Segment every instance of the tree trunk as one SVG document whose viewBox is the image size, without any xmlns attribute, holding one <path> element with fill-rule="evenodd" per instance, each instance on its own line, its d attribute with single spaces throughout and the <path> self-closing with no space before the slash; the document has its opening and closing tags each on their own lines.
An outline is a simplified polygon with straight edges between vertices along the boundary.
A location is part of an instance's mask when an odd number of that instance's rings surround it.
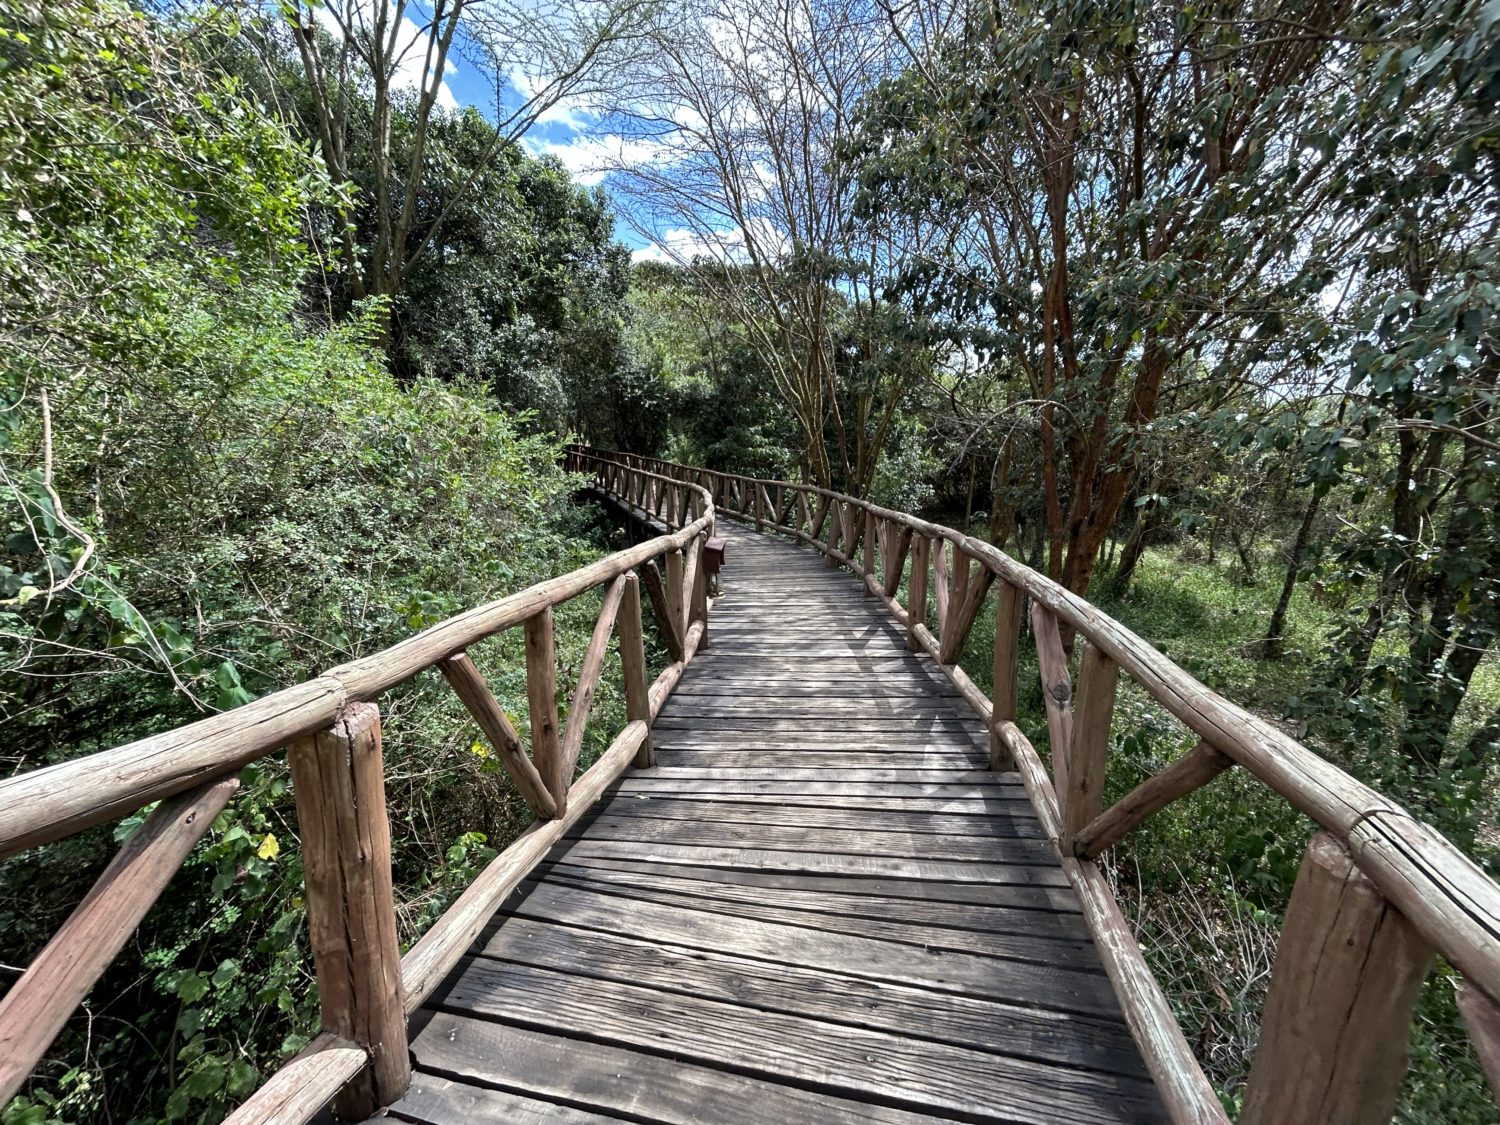
<svg viewBox="0 0 1500 1125">
<path fill-rule="evenodd" d="M 1229 534 L 1241 565 L 1245 573 L 1246 584 L 1252 586 L 1256 585 L 1256 578 L 1253 559 L 1246 543 L 1237 529 L 1231 527 Z"/>
<path fill-rule="evenodd" d="M 1128 588 L 1136 568 L 1144 552 L 1149 535 L 1160 525 L 1159 505 L 1151 504 L 1141 512 L 1119 556 L 1119 561 L 1111 579 L 1111 589 L 1118 595 L 1123 595 Z"/>
<path fill-rule="evenodd" d="M 1263 659 L 1276 659 L 1282 654 L 1286 619 L 1305 552 L 1323 495 L 1320 490 L 1315 489 L 1304 510 L 1303 516 L 1290 548 L 1286 571 L 1277 603 L 1272 614 L 1267 632 L 1260 648 L 1260 653 Z"/>
</svg>

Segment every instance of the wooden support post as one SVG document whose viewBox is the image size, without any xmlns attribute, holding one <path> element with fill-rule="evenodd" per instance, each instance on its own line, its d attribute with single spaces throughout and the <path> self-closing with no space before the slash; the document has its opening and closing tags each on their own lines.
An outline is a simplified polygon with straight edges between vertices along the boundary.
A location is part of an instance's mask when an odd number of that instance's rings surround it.
<svg viewBox="0 0 1500 1125">
<path fill-rule="evenodd" d="M 827 496 L 819 495 L 816 509 L 816 513 L 813 517 L 809 526 L 809 533 L 812 538 L 817 539 L 821 537 L 824 525 L 827 518 L 830 506 L 830 502 Z"/>
<path fill-rule="evenodd" d="M 609 638 L 612 632 L 624 592 L 625 579 L 622 574 L 610 584 L 604 595 L 599 615 L 581 666 L 577 683 L 561 738 L 561 754 L 569 784 L 580 755 L 588 717 L 602 672 Z"/>
<path fill-rule="evenodd" d="M 702 564 L 701 551 L 703 536 L 697 536 L 690 542 L 685 550 L 685 563 L 682 589 L 681 618 L 684 634 L 694 619 L 696 606 L 695 597 L 698 573 Z"/>
<path fill-rule="evenodd" d="M 1460 980 L 1456 993 L 1457 1004 L 1470 1036 L 1472 1044 L 1489 1081 L 1493 1098 L 1500 1109 L 1500 1005 L 1486 995 L 1469 980 Z"/>
<path fill-rule="evenodd" d="M 1199 742 L 1193 749 L 1136 787 L 1074 835 L 1074 853 L 1083 858 L 1091 858 L 1104 852 L 1158 811 L 1179 798 L 1197 790 L 1233 765 L 1233 760 L 1203 742 Z"/>
<path fill-rule="evenodd" d="M 912 529 L 908 526 L 903 525 L 897 534 L 896 540 L 885 565 L 883 592 L 887 598 L 894 598 L 899 587 L 905 562 L 912 539 Z"/>
<path fill-rule="evenodd" d="M 950 604 L 949 571 L 947 550 L 949 545 L 945 539 L 934 539 L 932 543 L 933 583 L 936 605 L 937 618 L 936 622 L 939 641 L 946 637 L 948 632 L 948 616 Z"/>
<path fill-rule="evenodd" d="M 238 779 L 230 778 L 208 783 L 162 803 L 126 841 L 67 920 L 0 1001 L 0 1108 L 17 1093 L 96 981 L 125 946 L 142 919 L 239 786 Z"/>
<path fill-rule="evenodd" d="M 995 576 L 987 567 L 981 565 L 971 579 L 969 573 L 971 569 L 969 556 L 955 547 L 955 555 L 963 562 L 956 569 L 953 594 L 943 629 L 940 646 L 939 663 L 953 664 L 959 661 L 970 632 Z"/>
<path fill-rule="evenodd" d="M 993 728 L 1003 721 L 1014 722 L 1017 716 L 1019 677 L 1018 661 L 1022 595 L 1019 587 L 1002 580 L 997 590 L 992 692 L 992 723 L 989 766 L 997 772 L 1010 772 L 1016 769 L 1014 756 L 1009 746 Z"/>
<path fill-rule="evenodd" d="M 527 758 L 517 733 L 470 658 L 463 652 L 438 663 L 438 667 L 496 752 L 498 760 L 528 804 L 539 817 L 550 819 L 557 815 L 556 804 L 533 763 Z"/>
<path fill-rule="evenodd" d="M 685 588 L 685 562 L 683 552 L 678 548 L 666 552 L 664 558 L 666 575 L 665 580 L 666 603 L 668 610 L 672 615 L 673 626 L 679 636 L 685 637 L 688 624 L 685 612 L 686 607 Z"/>
<path fill-rule="evenodd" d="M 346 708 L 331 728 L 293 743 L 289 755 L 303 856 L 309 934 L 318 984 L 323 1029 L 365 1048 L 371 1061 L 334 1099 L 338 1114 L 346 1120 L 363 1120 L 400 1097 L 411 1082 L 405 1009 L 391 870 L 390 828 L 386 810 L 379 710 L 373 703 L 355 703 Z"/>
<path fill-rule="evenodd" d="M 827 549 L 824 558 L 825 564 L 832 568 L 837 568 L 839 563 L 832 553 L 838 549 L 844 525 L 842 501 L 832 500 L 829 507 L 828 531 L 825 545 Z"/>
<path fill-rule="evenodd" d="M 1074 837 L 1102 812 L 1111 722 L 1117 687 L 1118 666 L 1098 648 L 1085 642 L 1080 662 L 1072 735 L 1069 745 L 1068 792 L 1063 802 L 1063 851 L 1072 851 Z"/>
<path fill-rule="evenodd" d="M 1057 621 L 1051 612 L 1038 602 L 1033 601 L 1032 608 L 1033 631 L 1037 647 L 1055 789 L 1060 803 L 1065 805 L 1068 788 L 1068 764 L 1072 733 L 1071 685 L 1068 667 Z"/>
<path fill-rule="evenodd" d="M 918 534 L 913 537 L 911 545 L 911 576 L 908 589 L 908 619 L 907 648 L 914 652 L 923 651 L 923 647 L 916 634 L 917 626 L 925 626 L 927 614 L 927 594 L 930 569 L 929 558 L 930 542 L 925 535 Z"/>
<path fill-rule="evenodd" d="M 556 805 L 559 818 L 566 812 L 567 794 L 571 780 L 571 769 L 564 759 L 559 738 L 553 616 L 551 607 L 547 607 L 525 621 L 525 645 L 527 672 L 527 690 L 532 738 L 532 758 Z"/>
<path fill-rule="evenodd" d="M 633 722 L 639 720 L 650 725 L 649 677 L 644 648 L 642 612 L 638 577 L 632 572 L 625 575 L 624 593 L 616 620 L 628 719 Z M 655 761 L 649 729 L 635 755 L 635 766 L 642 768 L 650 767 Z"/>
<path fill-rule="evenodd" d="M 876 519 L 873 513 L 866 509 L 864 523 L 863 558 L 864 577 L 868 580 L 863 584 L 862 590 L 866 596 L 873 596 L 871 585 L 875 578 Z"/>
<path fill-rule="evenodd" d="M 1370 1125 L 1391 1120 L 1406 1068 L 1412 1014 L 1434 952 L 1355 865 L 1341 842 L 1321 831 L 1313 836 L 1302 862 L 1286 913 L 1240 1121 L 1241 1125 Z"/>
<path fill-rule="evenodd" d="M 654 617 L 672 662 L 681 661 L 683 654 L 683 635 L 670 608 L 670 601 L 660 573 L 653 561 L 649 561 L 642 566 L 641 575 L 652 604 Z"/>
<path fill-rule="evenodd" d="M 689 618 L 699 621 L 702 625 L 698 647 L 699 652 L 707 648 L 709 641 L 708 616 L 709 609 L 708 590 L 709 581 L 704 556 L 708 535 L 698 537 L 695 548 L 697 559 L 692 590 L 692 611 Z"/>
</svg>

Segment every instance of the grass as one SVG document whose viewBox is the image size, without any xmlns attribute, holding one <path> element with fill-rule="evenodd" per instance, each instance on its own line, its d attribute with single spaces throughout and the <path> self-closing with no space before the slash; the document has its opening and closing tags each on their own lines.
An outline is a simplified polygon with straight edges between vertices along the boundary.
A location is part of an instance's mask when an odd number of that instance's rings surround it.
<svg viewBox="0 0 1500 1125">
<path fill-rule="evenodd" d="M 1280 921 L 1305 844 L 1316 827 L 1249 774 L 1237 769 L 1163 811 L 1114 850 L 1106 865 L 1119 897 L 1193 1047 L 1231 1114 L 1239 1111 L 1274 957 Z M 1338 612 L 1313 600 L 1305 583 L 1294 591 L 1283 655 L 1275 660 L 1256 659 L 1257 644 L 1265 633 L 1279 590 L 1280 572 L 1267 558 L 1259 584 L 1246 585 L 1227 566 L 1187 557 L 1170 546 L 1147 551 L 1126 594 L 1096 593 L 1094 602 L 1212 688 L 1345 765 L 1340 747 L 1313 742 L 1294 705 L 1322 679 L 1326 638 Z M 1442 964 L 1431 976 L 1413 1025 L 1410 1066 L 1397 1119 L 1407 1125 L 1442 1122 L 1495 1125 L 1500 1118 L 1452 1000 L 1452 971 Z M 1116 799 L 1189 748 L 1196 738 L 1124 676 L 1114 718 L 1107 802 Z M 1047 745 L 1037 665 L 1029 637 L 1023 637 L 1019 723 L 1039 749 Z M 991 685 L 993 599 L 989 599 L 960 659 L 968 674 L 988 692 Z M 1464 714 L 1470 726 L 1500 697 L 1500 667 L 1492 657 L 1477 676 Z"/>
<path fill-rule="evenodd" d="M 1277 947 L 1281 917 L 1313 824 L 1246 771 L 1234 770 L 1159 813 L 1113 850 L 1103 863 L 1152 969 L 1170 1000 L 1184 1031 L 1232 1117 L 1240 1108 Z M 1323 679 L 1327 636 L 1338 610 L 1315 601 L 1304 584 L 1294 590 L 1283 654 L 1276 661 L 1255 658 L 1279 592 L 1280 572 L 1271 559 L 1263 559 L 1260 583 L 1247 585 L 1225 564 L 1209 563 L 1171 547 L 1147 550 L 1125 595 L 1096 592 L 1095 603 L 1220 694 L 1281 727 L 1340 764 L 1348 763 L 1339 747 L 1313 740 L 1292 705 Z M 1500 1117 L 1453 1001 L 1453 971 L 1440 961 L 1429 979 L 1412 1024 L 1409 1067 L 1396 1120 L 1404 1125 L 1500 1125 Z M 1106 803 L 1111 802 L 1190 748 L 1196 738 L 1127 677 L 1122 677 L 1114 717 Z M 1046 760 L 1047 739 L 1035 650 L 1027 630 L 1022 636 L 1018 722 Z M 959 662 L 985 692 L 991 691 L 995 599 L 990 597 L 975 622 Z M 1500 698 L 1500 667 L 1492 656 L 1477 675 L 1465 713 L 1470 726 Z M 935 595 L 930 592 L 926 617 L 930 629 L 935 622 Z M 897 597 L 908 604 L 905 578 Z"/>
</svg>

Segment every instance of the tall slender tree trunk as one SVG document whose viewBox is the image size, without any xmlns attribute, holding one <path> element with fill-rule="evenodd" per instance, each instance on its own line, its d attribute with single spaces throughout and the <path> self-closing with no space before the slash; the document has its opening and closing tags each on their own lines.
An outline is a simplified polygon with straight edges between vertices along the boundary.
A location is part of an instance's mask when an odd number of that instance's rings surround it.
<svg viewBox="0 0 1500 1125">
<path fill-rule="evenodd" d="M 1265 659 L 1277 659 L 1284 651 L 1284 635 L 1289 607 L 1323 495 L 1321 490 L 1315 489 L 1307 504 L 1290 548 L 1281 590 L 1270 620 L 1267 632 L 1260 648 L 1260 654 Z"/>
</svg>

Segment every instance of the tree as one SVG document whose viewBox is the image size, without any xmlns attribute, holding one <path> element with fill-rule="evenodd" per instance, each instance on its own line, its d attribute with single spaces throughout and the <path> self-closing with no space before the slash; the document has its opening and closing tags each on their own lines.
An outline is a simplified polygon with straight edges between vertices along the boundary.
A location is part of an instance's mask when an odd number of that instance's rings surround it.
<svg viewBox="0 0 1500 1125">
<path fill-rule="evenodd" d="M 808 480 L 862 494 L 868 487 L 904 395 L 928 360 L 921 345 L 891 331 L 891 314 L 877 291 L 880 261 L 901 249 L 847 223 L 855 170 L 845 147 L 855 103 L 890 61 L 891 40 L 878 13 L 863 7 L 794 0 L 750 7 L 695 0 L 676 8 L 612 108 L 630 136 L 650 147 L 651 159 L 619 166 L 615 183 L 631 204 L 633 220 L 694 273 L 698 287 L 713 294 L 749 344 L 800 428 L 799 464 Z"/>
<path fill-rule="evenodd" d="M 495 132 L 474 109 L 436 114 L 429 128 L 428 161 L 423 169 L 414 232 L 419 236 L 441 217 L 445 230 L 439 244 L 409 271 L 403 292 L 394 300 L 390 348 L 393 367 L 404 379 L 425 375 L 483 383 L 511 410 L 534 410 L 554 425 L 574 422 L 570 412 L 581 385 L 610 377 L 625 365 L 624 302 L 629 283 L 628 251 L 614 239 L 613 215 L 601 190 L 579 188 L 556 161 L 533 159 L 511 144 L 494 160 L 486 156 Z M 370 211 L 361 208 L 354 220 L 362 231 L 374 227 Z"/>
<path fill-rule="evenodd" d="M 399 296 L 411 271 L 442 246 L 445 227 L 456 208 L 468 205 L 489 167 L 548 110 L 571 98 L 585 98 L 609 87 L 619 67 L 632 56 L 653 8 L 649 0 L 570 0 L 542 7 L 505 0 L 437 0 L 428 12 L 402 0 L 296 0 L 285 6 L 286 26 L 310 96 L 298 107 L 306 113 L 305 134 L 313 138 L 335 184 L 360 183 L 375 223 L 369 239 L 361 239 L 347 226 L 336 232 L 342 251 L 340 264 L 354 299 Z M 483 73 L 493 89 L 495 130 L 436 211 L 422 212 L 421 201 L 429 147 L 454 52 L 461 52 L 466 65 Z M 283 67 L 284 42 L 276 26 L 251 21 L 252 34 L 269 67 Z M 399 145 L 395 134 L 401 117 L 407 133 Z M 508 104 L 507 90 L 515 91 L 519 105 Z"/>
<path fill-rule="evenodd" d="M 903 37 L 911 56 L 902 75 L 884 84 L 862 111 L 863 170 L 859 212 L 873 225 L 899 221 L 944 232 L 930 254 L 903 262 L 891 283 L 918 316 L 947 317 L 984 354 L 1019 369 L 1038 418 L 1051 576 L 1082 594 L 1131 491 L 1141 437 L 1158 416 L 1166 390 L 1211 369 L 1219 397 L 1230 387 L 1264 387 L 1304 357 L 1284 341 L 1282 328 L 1327 281 L 1326 266 L 1298 251 L 1298 236 L 1324 212 L 1330 196 L 1329 155 L 1308 157 L 1292 141 L 1300 108 L 1325 96 L 1337 79 L 1322 65 L 1343 14 L 1338 7 L 1184 9 L 1177 5 L 1027 5 L 972 8 L 961 28 L 925 39 Z"/>
</svg>

